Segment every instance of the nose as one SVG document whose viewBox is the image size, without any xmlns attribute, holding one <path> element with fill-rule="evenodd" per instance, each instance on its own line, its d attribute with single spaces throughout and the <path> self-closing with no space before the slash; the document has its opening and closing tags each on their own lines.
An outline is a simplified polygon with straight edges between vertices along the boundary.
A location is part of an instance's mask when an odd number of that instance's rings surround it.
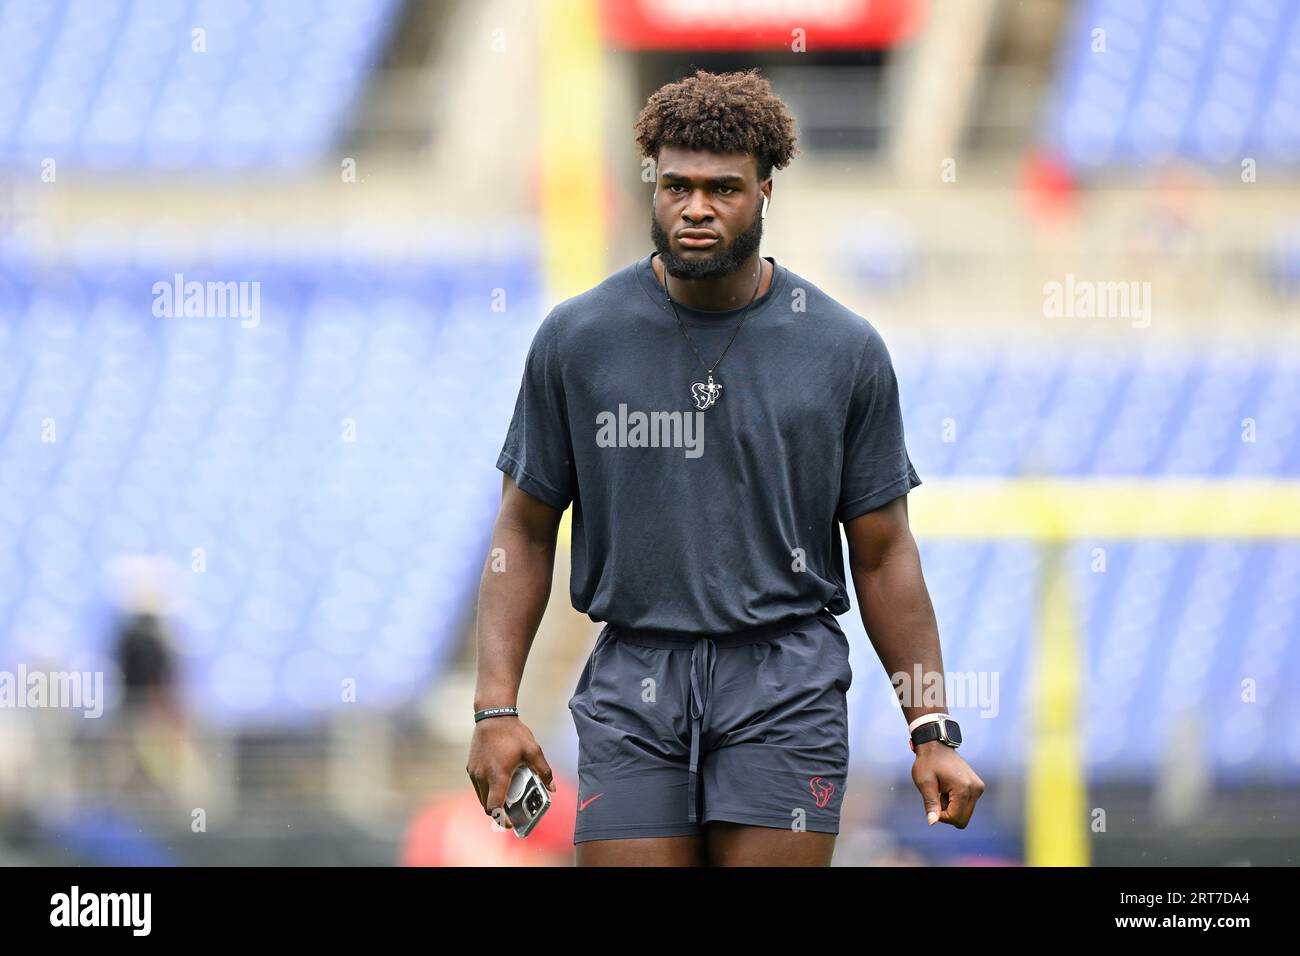
<svg viewBox="0 0 1300 956">
<path fill-rule="evenodd" d="M 691 193 L 690 197 L 682 212 L 682 217 L 693 226 L 700 226 L 713 218 L 712 211 L 702 191 L 696 191 Z"/>
</svg>

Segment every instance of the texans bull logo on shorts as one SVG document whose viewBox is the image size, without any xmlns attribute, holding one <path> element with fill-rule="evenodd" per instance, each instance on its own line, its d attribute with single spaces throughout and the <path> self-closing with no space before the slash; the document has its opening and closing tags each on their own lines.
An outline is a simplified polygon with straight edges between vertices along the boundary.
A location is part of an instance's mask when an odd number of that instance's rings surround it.
<svg viewBox="0 0 1300 956">
<path fill-rule="evenodd" d="M 817 807 L 821 808 L 825 808 L 835 791 L 835 784 L 819 776 L 815 776 L 809 779 L 809 785 Z"/>
</svg>

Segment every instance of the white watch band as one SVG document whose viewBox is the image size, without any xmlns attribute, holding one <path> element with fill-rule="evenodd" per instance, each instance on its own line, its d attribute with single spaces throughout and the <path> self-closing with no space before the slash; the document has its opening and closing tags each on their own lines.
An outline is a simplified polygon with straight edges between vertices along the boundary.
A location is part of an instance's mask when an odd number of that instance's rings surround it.
<svg viewBox="0 0 1300 956">
<path fill-rule="evenodd" d="M 946 713 L 931 713 L 920 717 L 910 723 L 908 728 L 909 736 L 918 727 L 926 723 L 936 721 L 942 718 L 948 718 L 951 716 Z"/>
</svg>

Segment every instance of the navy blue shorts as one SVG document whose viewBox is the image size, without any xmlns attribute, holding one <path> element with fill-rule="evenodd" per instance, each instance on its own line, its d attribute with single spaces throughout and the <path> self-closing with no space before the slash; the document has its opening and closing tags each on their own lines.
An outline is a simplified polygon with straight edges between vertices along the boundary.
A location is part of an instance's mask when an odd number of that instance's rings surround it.
<svg viewBox="0 0 1300 956">
<path fill-rule="evenodd" d="M 709 820 L 837 834 L 849 756 L 846 694 L 852 681 L 848 641 L 831 612 L 825 609 L 802 619 L 732 635 L 693 639 L 679 635 L 606 626 L 601 632 L 568 705 L 579 737 L 578 810 L 574 844 L 595 840 L 696 835 Z"/>
</svg>

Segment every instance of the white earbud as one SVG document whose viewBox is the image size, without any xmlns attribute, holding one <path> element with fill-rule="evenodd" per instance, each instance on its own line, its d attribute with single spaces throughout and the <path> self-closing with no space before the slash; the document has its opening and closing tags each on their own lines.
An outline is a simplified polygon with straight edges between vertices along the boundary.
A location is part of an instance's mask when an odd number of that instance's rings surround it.
<svg viewBox="0 0 1300 956">
<path fill-rule="evenodd" d="M 768 197 L 764 196 L 762 208 L 761 213 L 761 218 L 765 219 L 768 207 Z"/>
</svg>

